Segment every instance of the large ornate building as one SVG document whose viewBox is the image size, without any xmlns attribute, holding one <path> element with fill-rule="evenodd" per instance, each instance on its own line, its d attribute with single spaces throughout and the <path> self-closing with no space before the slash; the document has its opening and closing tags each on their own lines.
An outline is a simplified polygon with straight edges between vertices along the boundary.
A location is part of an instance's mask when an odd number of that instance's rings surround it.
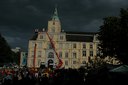
<svg viewBox="0 0 128 85">
<path fill-rule="evenodd" d="M 41 65 L 39 64 L 44 64 L 47 68 L 49 65 L 54 67 L 54 68 L 58 65 L 59 61 L 58 57 L 57 59 L 57 54 L 58 54 L 60 59 L 61 59 L 63 63 L 61 67 L 68 68 L 78 68 L 83 65 L 87 63 L 90 59 L 94 59 L 99 53 L 98 48 L 97 50 L 99 41 L 97 39 L 97 35 L 96 33 L 86 32 L 66 32 L 61 29 L 61 23 L 58 16 L 57 9 L 56 7 L 53 15 L 50 21 L 48 21 L 48 26 L 47 30 L 43 29 L 40 31 L 36 30 L 34 35 L 29 41 L 28 49 L 27 66 L 30 67 L 38 67 Z M 53 45 L 54 43 L 54 49 L 53 47 L 52 43 Z"/>
</svg>

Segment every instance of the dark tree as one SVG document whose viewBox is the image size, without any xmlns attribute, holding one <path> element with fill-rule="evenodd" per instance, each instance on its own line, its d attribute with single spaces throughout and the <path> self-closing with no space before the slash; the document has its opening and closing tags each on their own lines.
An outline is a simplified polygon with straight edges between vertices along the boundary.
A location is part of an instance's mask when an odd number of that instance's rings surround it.
<svg viewBox="0 0 128 85">
<path fill-rule="evenodd" d="M 116 57 L 122 61 L 123 63 L 128 64 L 128 44 L 127 46 L 128 42 L 128 12 L 127 8 L 125 11 L 125 9 L 121 9 L 120 14 L 120 16 L 116 17 L 115 16 L 109 17 L 104 18 L 103 20 L 104 20 L 103 24 L 100 28 L 99 33 L 99 37 L 98 37 L 100 41 L 100 49 L 103 54 L 103 57 L 109 56 L 114 57 Z"/>
<path fill-rule="evenodd" d="M 12 62 L 13 58 L 12 60 L 12 52 L 10 48 L 10 47 L 6 41 L 2 36 L 0 33 L 0 63 L 7 63 Z"/>
</svg>

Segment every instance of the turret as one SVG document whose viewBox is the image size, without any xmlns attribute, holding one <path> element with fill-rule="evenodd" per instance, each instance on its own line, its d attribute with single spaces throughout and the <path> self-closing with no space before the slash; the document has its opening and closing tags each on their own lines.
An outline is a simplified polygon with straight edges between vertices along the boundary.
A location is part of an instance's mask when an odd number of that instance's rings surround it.
<svg viewBox="0 0 128 85">
<path fill-rule="evenodd" d="M 61 24 L 59 19 L 58 14 L 57 8 L 55 8 L 54 13 L 51 20 L 49 21 L 48 22 L 48 32 L 53 33 L 60 33 L 61 31 Z"/>
</svg>

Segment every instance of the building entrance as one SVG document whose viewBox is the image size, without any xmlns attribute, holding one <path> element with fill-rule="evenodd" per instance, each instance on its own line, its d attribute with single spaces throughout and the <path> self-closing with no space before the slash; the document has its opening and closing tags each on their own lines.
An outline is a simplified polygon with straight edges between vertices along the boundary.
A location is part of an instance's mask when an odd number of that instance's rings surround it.
<svg viewBox="0 0 128 85">
<path fill-rule="evenodd" d="M 52 69 L 53 69 L 54 61 L 51 59 L 49 59 L 48 62 L 48 67 Z"/>
</svg>

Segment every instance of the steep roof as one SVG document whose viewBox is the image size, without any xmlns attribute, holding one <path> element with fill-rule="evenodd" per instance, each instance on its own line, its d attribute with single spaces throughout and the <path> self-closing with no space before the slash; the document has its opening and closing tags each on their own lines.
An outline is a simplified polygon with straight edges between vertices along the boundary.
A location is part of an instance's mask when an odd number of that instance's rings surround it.
<svg viewBox="0 0 128 85">
<path fill-rule="evenodd" d="M 74 35 L 66 34 L 66 40 L 68 41 L 81 42 L 93 42 L 93 36 L 89 36 L 81 35 Z"/>
<path fill-rule="evenodd" d="M 35 34 L 34 34 L 32 38 L 29 40 L 36 40 L 38 36 L 38 33 L 37 33 Z"/>
<path fill-rule="evenodd" d="M 68 41 L 81 42 L 93 42 L 93 35 L 97 33 L 95 32 L 72 32 L 68 31 L 70 32 L 66 32 L 66 40 Z"/>
<path fill-rule="evenodd" d="M 66 32 L 66 41 L 69 41 L 74 42 L 72 41 L 77 42 L 93 42 L 93 35 L 97 33 L 89 32 Z M 38 36 L 38 33 L 33 34 L 35 35 L 29 40 L 36 40 Z"/>
<path fill-rule="evenodd" d="M 80 34 L 89 35 L 93 35 L 98 33 L 96 32 L 78 32 L 66 31 L 66 34 Z"/>
<path fill-rule="evenodd" d="M 55 8 L 54 13 L 52 17 L 52 20 L 59 21 L 58 12 L 57 13 L 57 8 Z"/>
</svg>

